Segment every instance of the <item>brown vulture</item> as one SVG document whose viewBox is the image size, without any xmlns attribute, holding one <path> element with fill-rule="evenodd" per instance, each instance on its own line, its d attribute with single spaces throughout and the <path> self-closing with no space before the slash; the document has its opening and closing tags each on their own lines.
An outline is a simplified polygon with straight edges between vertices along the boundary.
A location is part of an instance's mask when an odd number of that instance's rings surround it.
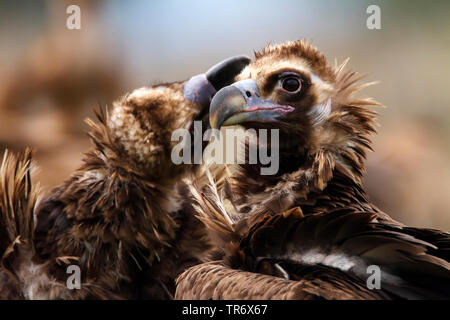
<svg viewBox="0 0 450 320">
<path fill-rule="evenodd" d="M 205 118 L 212 97 L 221 87 L 231 84 L 235 76 L 251 61 L 243 55 L 220 62 L 204 74 L 195 76 L 185 82 L 156 85 L 135 90 L 114 103 L 111 110 L 98 111 L 98 122 L 88 120 L 93 147 L 85 154 L 83 165 L 66 181 L 41 198 L 38 187 L 31 183 L 31 151 L 26 151 L 18 155 L 5 153 L 0 169 L 0 299 L 128 299 L 132 298 L 153 299 L 170 299 L 175 292 L 175 277 L 188 267 L 206 260 L 211 247 L 203 225 L 194 216 L 184 176 L 195 170 L 195 165 L 175 165 L 170 157 L 174 143 L 170 136 L 176 128 L 191 128 L 193 120 Z M 77 269 L 69 266 L 78 266 L 80 284 L 68 286 L 68 279 Z"/>
<path fill-rule="evenodd" d="M 221 89 L 214 97 L 210 106 L 210 124 L 214 128 L 236 125 L 249 129 L 279 129 L 279 171 L 273 175 L 261 175 L 261 162 L 254 164 L 234 164 L 217 172 L 211 169 L 209 187 L 192 187 L 197 202 L 196 206 L 197 214 L 207 227 L 215 246 L 223 249 L 221 260 L 200 264 L 190 268 L 178 277 L 175 299 L 450 299 L 450 233 L 441 231 L 408 227 L 394 220 L 371 203 L 362 184 L 366 152 L 371 149 L 370 137 L 375 131 L 375 112 L 370 108 L 379 105 L 375 100 L 354 97 L 354 93 L 371 84 L 358 84 L 361 78 L 353 71 L 343 71 L 347 61 L 340 65 L 331 66 L 316 48 L 303 40 L 267 46 L 236 78 L 234 83 Z M 250 147 L 256 140 L 248 140 L 244 149 L 248 160 Z M 377 271 L 379 284 L 375 282 Z"/>
</svg>

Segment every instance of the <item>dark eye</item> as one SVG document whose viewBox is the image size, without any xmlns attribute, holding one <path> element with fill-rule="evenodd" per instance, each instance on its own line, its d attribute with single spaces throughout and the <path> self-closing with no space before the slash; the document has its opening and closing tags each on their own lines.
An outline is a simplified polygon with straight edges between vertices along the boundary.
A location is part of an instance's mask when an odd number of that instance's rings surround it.
<svg viewBox="0 0 450 320">
<path fill-rule="evenodd" d="M 295 77 L 287 77 L 282 79 L 281 86 L 283 90 L 288 92 L 290 93 L 294 93 L 300 90 L 301 86 L 301 83 L 299 79 Z"/>
</svg>

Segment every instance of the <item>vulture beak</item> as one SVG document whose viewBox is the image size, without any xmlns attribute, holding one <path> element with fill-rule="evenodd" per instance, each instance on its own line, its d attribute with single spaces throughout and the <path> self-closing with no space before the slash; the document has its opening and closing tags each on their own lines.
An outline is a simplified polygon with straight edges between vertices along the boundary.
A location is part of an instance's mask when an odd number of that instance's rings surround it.
<svg viewBox="0 0 450 320">
<path fill-rule="evenodd" d="M 210 108 L 210 124 L 212 129 L 219 129 L 223 126 L 228 126 L 235 125 L 247 122 L 277 122 L 279 117 L 287 113 L 294 111 L 294 108 L 290 106 L 277 104 L 269 100 L 261 98 L 257 84 L 253 79 L 247 79 L 235 83 L 219 90 L 211 101 Z"/>
<path fill-rule="evenodd" d="M 212 98 L 216 92 L 225 86 L 227 86 L 233 83 L 235 77 L 249 64 L 251 60 L 248 56 L 241 55 L 229 58 L 222 61 L 212 67 L 205 73 L 194 76 L 185 83 L 183 91 L 184 97 L 205 107 L 209 106 Z"/>
<path fill-rule="evenodd" d="M 224 87 L 229 85 L 233 83 L 234 79 L 251 61 L 249 57 L 244 55 L 240 55 L 229 58 L 222 61 L 210 68 L 205 74 L 206 78 L 209 82 L 215 89 L 217 91 Z"/>
</svg>

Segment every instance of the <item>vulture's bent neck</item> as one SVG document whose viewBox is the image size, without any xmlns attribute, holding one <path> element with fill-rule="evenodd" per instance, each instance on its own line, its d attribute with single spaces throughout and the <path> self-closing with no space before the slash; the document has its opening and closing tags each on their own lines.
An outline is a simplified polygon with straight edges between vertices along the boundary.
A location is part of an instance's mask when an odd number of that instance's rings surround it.
<svg viewBox="0 0 450 320">
<path fill-rule="evenodd" d="M 234 180 L 235 193 L 240 195 L 238 203 L 244 206 L 244 212 L 264 212 L 264 205 L 270 213 L 278 213 L 299 205 L 305 214 L 310 214 L 329 211 L 339 208 L 351 208 L 356 211 L 378 211 L 377 207 L 371 204 L 366 193 L 361 184 L 336 168 L 333 171 L 333 177 L 326 183 L 326 187 L 322 190 L 312 187 L 312 182 L 308 180 L 308 173 L 302 169 L 305 163 L 301 156 L 293 158 L 289 151 L 285 151 L 289 158 L 280 158 L 280 174 L 273 176 L 259 175 L 259 167 L 254 165 L 242 165 L 241 170 Z"/>
<path fill-rule="evenodd" d="M 369 200 L 368 196 L 362 185 L 354 181 L 339 171 L 335 170 L 333 178 L 328 183 L 326 187 L 323 191 L 313 191 L 309 193 L 306 199 L 302 198 L 296 198 L 294 207 L 296 205 L 300 206 L 305 214 L 311 214 L 330 211 L 341 208 L 348 208 L 358 212 L 363 211 L 377 212 L 378 210 Z"/>
</svg>

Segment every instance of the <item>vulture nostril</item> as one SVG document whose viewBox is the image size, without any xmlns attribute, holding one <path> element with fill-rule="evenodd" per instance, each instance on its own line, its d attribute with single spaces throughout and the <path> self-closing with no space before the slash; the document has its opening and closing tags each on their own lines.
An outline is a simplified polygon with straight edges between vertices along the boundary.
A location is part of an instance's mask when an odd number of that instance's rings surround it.
<svg viewBox="0 0 450 320">
<path fill-rule="evenodd" d="M 249 97 L 250 98 L 252 94 L 251 93 L 251 92 L 247 90 L 245 93 L 246 93 L 247 97 Z"/>
</svg>

